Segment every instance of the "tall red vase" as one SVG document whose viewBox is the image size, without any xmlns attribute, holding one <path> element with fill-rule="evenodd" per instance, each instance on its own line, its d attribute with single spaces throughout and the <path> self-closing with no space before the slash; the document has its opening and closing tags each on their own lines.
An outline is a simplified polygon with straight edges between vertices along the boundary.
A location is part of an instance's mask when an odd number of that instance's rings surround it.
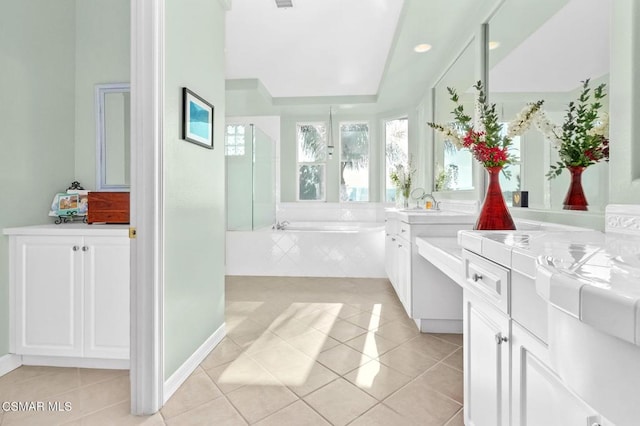
<svg viewBox="0 0 640 426">
<path fill-rule="evenodd" d="M 563 203 L 565 210 L 587 210 L 587 206 L 588 204 L 583 189 L 581 179 L 582 174 L 586 167 L 580 166 L 566 166 L 571 175 L 571 182 L 567 193 Z"/>
<path fill-rule="evenodd" d="M 487 167 L 486 169 L 489 174 L 489 183 L 485 199 L 479 216 L 475 225 L 474 229 L 479 230 L 515 230 L 516 228 L 505 202 L 502 193 L 499 180 L 499 175 L 502 169 L 501 165 L 494 167 Z"/>
</svg>

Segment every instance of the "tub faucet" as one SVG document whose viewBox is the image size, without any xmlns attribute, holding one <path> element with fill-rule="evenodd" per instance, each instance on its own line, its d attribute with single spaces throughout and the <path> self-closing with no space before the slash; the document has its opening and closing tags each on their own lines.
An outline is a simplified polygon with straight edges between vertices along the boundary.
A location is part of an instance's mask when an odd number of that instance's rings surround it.
<svg viewBox="0 0 640 426">
<path fill-rule="evenodd" d="M 277 221 L 272 228 L 272 229 L 279 230 L 284 230 L 289 223 L 290 222 L 286 221 L 281 222 Z"/>
</svg>

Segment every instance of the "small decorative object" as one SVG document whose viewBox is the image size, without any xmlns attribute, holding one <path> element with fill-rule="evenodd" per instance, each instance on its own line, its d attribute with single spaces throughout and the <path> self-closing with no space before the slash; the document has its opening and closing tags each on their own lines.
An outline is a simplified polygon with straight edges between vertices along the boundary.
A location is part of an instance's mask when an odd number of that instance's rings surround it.
<svg viewBox="0 0 640 426">
<path fill-rule="evenodd" d="M 472 117 L 466 114 L 455 89 L 448 87 L 447 90 L 456 106 L 452 112 L 455 118 L 453 123 L 444 125 L 433 123 L 426 123 L 431 127 L 448 137 L 458 149 L 465 148 L 470 150 L 476 160 L 482 163 L 489 174 L 489 183 L 485 199 L 479 216 L 474 228 L 478 230 L 514 230 L 515 226 L 503 197 L 499 181 L 500 171 L 509 178 L 509 173 L 502 169 L 513 161 L 513 156 L 509 151 L 513 137 L 523 134 L 530 126 L 534 118 L 542 105 L 543 101 L 527 104 L 512 122 L 508 123 L 507 132 L 502 131 L 503 125 L 499 122 L 495 104 L 488 104 L 482 83 L 478 81 L 474 86 L 478 93 L 476 107 L 476 120 L 474 124 Z"/>
<path fill-rule="evenodd" d="M 528 207 L 528 191 L 514 191 L 512 194 L 512 205 L 515 207 Z"/>
<path fill-rule="evenodd" d="M 58 224 L 71 222 L 82 217 L 82 221 L 86 222 L 86 216 L 88 212 L 88 192 L 75 180 L 64 193 L 58 193 L 54 196 L 49 214 L 48 216 L 57 217 L 55 223 Z"/>
<path fill-rule="evenodd" d="M 130 192 L 89 192 L 89 202 L 88 223 L 126 224 L 130 222 Z"/>
<path fill-rule="evenodd" d="M 182 136 L 184 140 L 191 142 L 209 149 L 213 149 L 213 120 L 214 106 L 187 88 L 183 89 L 183 117 Z"/>
<path fill-rule="evenodd" d="M 604 83 L 596 87 L 592 93 L 589 86 L 590 80 L 586 79 L 582 82 L 582 91 L 577 100 L 569 102 L 564 123 L 560 127 L 551 122 L 542 110 L 537 115 L 536 126 L 552 143 L 557 148 L 560 158 L 556 165 L 552 165 L 547 175 L 547 179 L 552 179 L 560 175 L 565 167 L 571 174 L 571 183 L 564 201 L 564 209 L 571 210 L 587 210 L 587 201 L 582 188 L 581 179 L 582 172 L 588 167 L 601 161 L 609 161 L 609 140 L 608 129 L 609 119 L 607 113 L 598 113 L 602 107 L 601 100 L 606 96 Z"/>
<path fill-rule="evenodd" d="M 401 194 L 403 198 L 403 208 L 406 209 L 409 207 L 409 200 L 412 184 L 412 178 L 416 171 L 416 170 L 412 168 L 411 156 L 406 164 L 399 163 L 395 165 L 393 170 L 390 173 L 390 180 L 396 187 L 397 192 Z"/>
</svg>

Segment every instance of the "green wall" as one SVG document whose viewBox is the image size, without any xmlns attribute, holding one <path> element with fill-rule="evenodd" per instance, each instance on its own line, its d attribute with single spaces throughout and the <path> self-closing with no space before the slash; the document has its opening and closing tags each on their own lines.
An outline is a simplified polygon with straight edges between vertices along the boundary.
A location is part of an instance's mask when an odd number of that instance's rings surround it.
<svg viewBox="0 0 640 426">
<path fill-rule="evenodd" d="M 95 114 L 95 84 L 130 82 L 130 0 L 77 0 L 76 5 L 75 106 L 76 121 L 75 126 L 75 178 L 82 183 L 85 188 L 96 189 L 96 137 Z"/>
<path fill-rule="evenodd" d="M 164 368 L 165 381 L 224 323 L 225 176 L 224 151 L 225 84 L 224 77 L 224 36 L 225 14 L 220 2 L 211 0 L 165 0 L 165 44 L 164 171 Z M 181 90 L 186 86 L 215 106 L 214 131 L 214 150 L 209 150 L 180 139 L 181 107 Z"/>
<path fill-rule="evenodd" d="M 0 91 L 2 99 L 0 110 L 0 197 L 4 202 L 0 211 L 0 228 L 39 224 L 50 222 L 47 214 L 54 193 L 67 187 L 74 177 L 74 96 L 75 0 L 31 0 L 27 1 L 3 1 L 0 5 Z M 0 356 L 7 353 L 9 345 L 8 290 L 8 238 L 3 235 L 0 239 Z"/>
</svg>

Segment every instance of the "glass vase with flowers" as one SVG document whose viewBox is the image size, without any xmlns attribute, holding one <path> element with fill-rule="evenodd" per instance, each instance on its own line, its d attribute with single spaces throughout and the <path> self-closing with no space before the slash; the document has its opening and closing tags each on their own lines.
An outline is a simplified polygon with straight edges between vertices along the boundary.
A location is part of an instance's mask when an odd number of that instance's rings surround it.
<svg viewBox="0 0 640 426">
<path fill-rule="evenodd" d="M 455 89 L 447 87 L 451 100 L 456 105 L 453 111 L 454 121 L 448 124 L 426 123 L 431 127 L 445 136 L 459 149 L 465 148 L 470 151 L 475 159 L 483 165 L 489 176 L 489 183 L 482 208 L 474 229 L 483 230 L 494 230 L 498 229 L 511 230 L 515 229 L 515 225 L 504 200 L 500 186 L 499 176 L 501 172 L 509 178 L 509 172 L 503 168 L 515 160 L 513 154 L 509 151 L 513 138 L 523 134 L 530 126 L 534 118 L 544 102 L 542 101 L 527 104 L 511 122 L 507 124 L 506 132 L 503 132 L 503 124 L 499 121 L 495 104 L 489 104 L 481 80 L 474 85 L 477 92 L 475 120 L 465 112 L 463 106 Z"/>
<path fill-rule="evenodd" d="M 403 208 L 407 209 L 409 205 L 409 199 L 411 191 L 413 175 L 417 172 L 412 166 L 412 158 L 410 157 L 406 164 L 402 163 L 399 163 L 394 166 L 389 175 L 391 181 L 396 188 L 397 193 L 401 193 L 403 204 Z"/>
<path fill-rule="evenodd" d="M 591 80 L 587 79 L 582 82 L 582 89 L 577 101 L 571 101 L 568 105 L 564 123 L 560 126 L 553 124 L 544 111 L 538 111 L 535 122 L 536 126 L 551 142 L 558 152 L 559 160 L 555 165 L 551 165 L 546 177 L 550 180 L 555 178 L 567 169 L 571 175 L 571 182 L 563 203 L 565 210 L 587 210 L 587 202 L 583 189 L 581 179 L 583 171 L 588 167 L 601 161 L 609 161 L 609 118 L 607 114 L 599 112 L 603 106 L 601 101 L 606 95 L 605 91 L 606 84 L 601 84 L 592 91 L 589 86 Z"/>
</svg>

